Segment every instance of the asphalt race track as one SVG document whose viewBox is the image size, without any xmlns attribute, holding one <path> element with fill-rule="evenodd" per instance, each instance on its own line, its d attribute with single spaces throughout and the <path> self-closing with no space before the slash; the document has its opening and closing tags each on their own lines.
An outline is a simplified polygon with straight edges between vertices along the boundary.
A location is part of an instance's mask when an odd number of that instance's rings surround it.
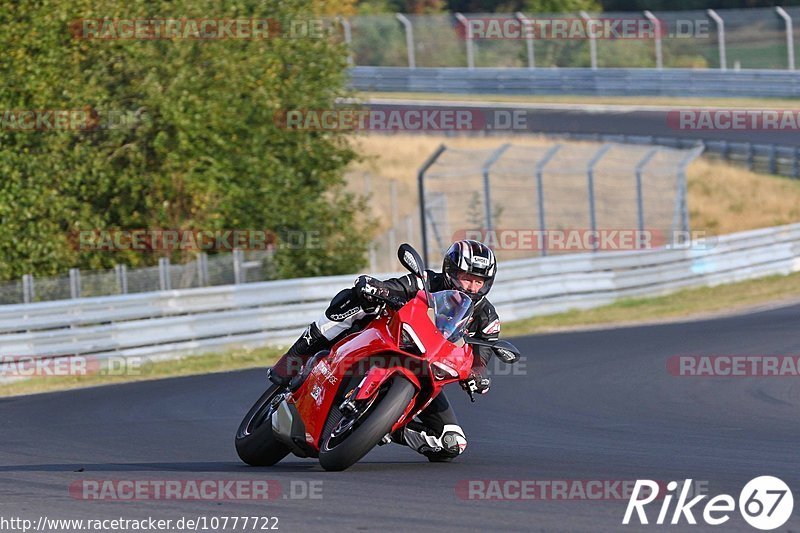
<svg viewBox="0 0 800 533">
<path fill-rule="evenodd" d="M 749 479 L 763 475 L 776 475 L 794 489 L 795 513 L 779 531 L 800 530 L 799 383 L 797 377 L 675 377 L 666 372 L 667 357 L 678 354 L 800 354 L 800 305 L 754 313 L 696 322 L 547 335 L 515 339 L 528 359 L 514 376 L 495 376 L 491 393 L 472 404 L 458 388 L 449 391 L 470 441 L 466 453 L 452 464 L 431 464 L 408 449 L 394 444 L 373 450 L 361 463 L 342 473 L 325 473 L 314 460 L 289 457 L 275 468 L 249 468 L 239 462 L 233 444 L 234 431 L 247 408 L 263 389 L 263 371 L 253 370 L 113 386 L 0 400 L 2 439 L 0 447 L 0 516 L 31 518 L 195 518 L 199 516 L 276 516 L 280 531 L 440 531 L 505 530 L 528 531 L 754 531 L 735 510 L 726 525 L 714 527 L 702 523 L 702 508 L 694 513 L 702 526 L 653 526 L 659 503 L 648 508 L 651 525 L 621 525 L 627 500 L 471 500 L 455 489 L 471 480 L 703 480 L 710 494 L 738 494 Z M 282 494 L 270 501 L 86 501 L 69 493 L 70 484 L 84 480 L 277 480 Z M 321 498 L 302 498 L 308 488 Z"/>
<path fill-rule="evenodd" d="M 757 131 L 734 129 L 680 129 L 676 113 L 681 109 L 698 110 L 724 110 L 732 108 L 630 105 L 493 103 L 427 101 L 374 98 L 370 102 L 369 108 L 388 112 L 412 109 L 444 109 L 448 108 L 525 111 L 525 133 L 562 134 L 598 134 L 665 137 L 687 140 L 724 141 L 734 143 L 750 143 L 800 146 L 800 138 L 795 131 L 777 129 Z M 698 124 L 703 124 L 699 118 L 695 118 Z"/>
</svg>

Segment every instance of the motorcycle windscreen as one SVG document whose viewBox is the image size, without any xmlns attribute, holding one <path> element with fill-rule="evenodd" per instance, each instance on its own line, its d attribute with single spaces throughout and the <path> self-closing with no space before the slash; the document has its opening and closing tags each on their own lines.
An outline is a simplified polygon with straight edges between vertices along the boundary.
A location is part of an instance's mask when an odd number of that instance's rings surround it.
<svg viewBox="0 0 800 533">
<path fill-rule="evenodd" d="M 473 304 L 471 299 L 462 292 L 450 290 L 434 292 L 432 295 L 434 306 L 435 324 L 437 328 L 449 342 L 456 342 L 463 337 L 473 311 Z"/>
</svg>

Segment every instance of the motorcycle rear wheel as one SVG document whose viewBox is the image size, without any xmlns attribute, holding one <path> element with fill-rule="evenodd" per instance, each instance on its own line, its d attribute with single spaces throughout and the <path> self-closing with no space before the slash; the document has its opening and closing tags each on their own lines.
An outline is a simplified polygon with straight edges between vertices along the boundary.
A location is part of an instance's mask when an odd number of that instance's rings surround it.
<svg viewBox="0 0 800 533">
<path fill-rule="evenodd" d="M 273 433 L 271 416 L 274 411 L 273 400 L 278 393 L 282 392 L 282 387 L 272 384 L 251 408 L 242 421 L 237 431 L 235 442 L 237 453 L 242 461 L 252 466 L 272 466 L 288 455 L 291 451 L 289 446 L 277 440 Z"/>
</svg>

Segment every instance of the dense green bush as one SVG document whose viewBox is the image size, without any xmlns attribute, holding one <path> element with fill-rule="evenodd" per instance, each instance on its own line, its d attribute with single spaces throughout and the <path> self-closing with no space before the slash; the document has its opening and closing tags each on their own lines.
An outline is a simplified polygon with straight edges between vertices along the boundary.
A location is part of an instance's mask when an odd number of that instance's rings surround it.
<svg viewBox="0 0 800 533">
<path fill-rule="evenodd" d="M 211 0 L 73 0 L 41 0 L 21 3 L 0 0 L 0 110 L 60 109 L 96 111 L 101 119 L 115 112 L 130 118 L 129 127 L 83 131 L 0 131 L 0 279 L 64 272 L 69 267 L 106 268 L 119 261 L 133 266 L 155 263 L 157 254 L 93 252 L 78 251 L 70 238 L 79 230 L 101 228 L 165 228 L 291 230 L 318 232 L 322 246 L 315 249 L 279 250 L 276 260 L 280 277 L 353 272 L 364 264 L 369 234 L 365 230 L 360 200 L 344 192 L 342 170 L 355 156 L 343 132 L 289 132 L 275 125 L 274 114 L 291 108 L 330 109 L 336 97 L 345 95 L 346 65 L 343 45 L 330 38 L 283 38 L 240 40 L 122 40 L 74 39 L 70 22 L 83 18 L 270 18 L 282 21 L 309 19 L 331 6 L 309 0 L 233 0 L 222 3 Z"/>
</svg>

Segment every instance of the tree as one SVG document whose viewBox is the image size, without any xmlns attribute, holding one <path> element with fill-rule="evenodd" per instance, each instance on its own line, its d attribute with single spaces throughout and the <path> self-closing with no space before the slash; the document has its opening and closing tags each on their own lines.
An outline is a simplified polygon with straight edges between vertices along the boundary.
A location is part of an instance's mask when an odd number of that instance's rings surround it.
<svg viewBox="0 0 800 533">
<path fill-rule="evenodd" d="M 101 121 L 116 112 L 127 118 L 125 126 L 85 131 L 0 131 L 0 279 L 16 278 L 25 273 L 44 275 L 64 272 L 68 267 L 105 268 L 119 261 L 134 266 L 156 262 L 155 254 L 93 252 L 76 249 L 71 238 L 78 230 L 160 228 L 294 230 L 318 234 L 320 246 L 314 249 L 278 250 L 275 260 L 282 277 L 353 272 L 365 264 L 365 250 L 370 238 L 362 216 L 363 202 L 344 191 L 343 168 L 356 156 L 344 131 L 304 132 L 283 130 L 274 117 L 287 109 L 331 109 L 336 98 L 347 94 L 344 45 L 332 38 L 297 38 L 284 33 L 269 39 L 192 40 L 108 40 L 75 38 L 71 32 L 82 30 L 78 18 L 276 19 L 284 29 L 338 9 L 333 2 L 302 0 L 234 0 L 221 4 L 212 0 L 132 0 L 122 4 L 114 0 L 44 0 L 20 4 L 6 0 L 0 4 L 0 42 L 4 51 L 0 58 L 0 110 L 84 110 Z"/>
</svg>

